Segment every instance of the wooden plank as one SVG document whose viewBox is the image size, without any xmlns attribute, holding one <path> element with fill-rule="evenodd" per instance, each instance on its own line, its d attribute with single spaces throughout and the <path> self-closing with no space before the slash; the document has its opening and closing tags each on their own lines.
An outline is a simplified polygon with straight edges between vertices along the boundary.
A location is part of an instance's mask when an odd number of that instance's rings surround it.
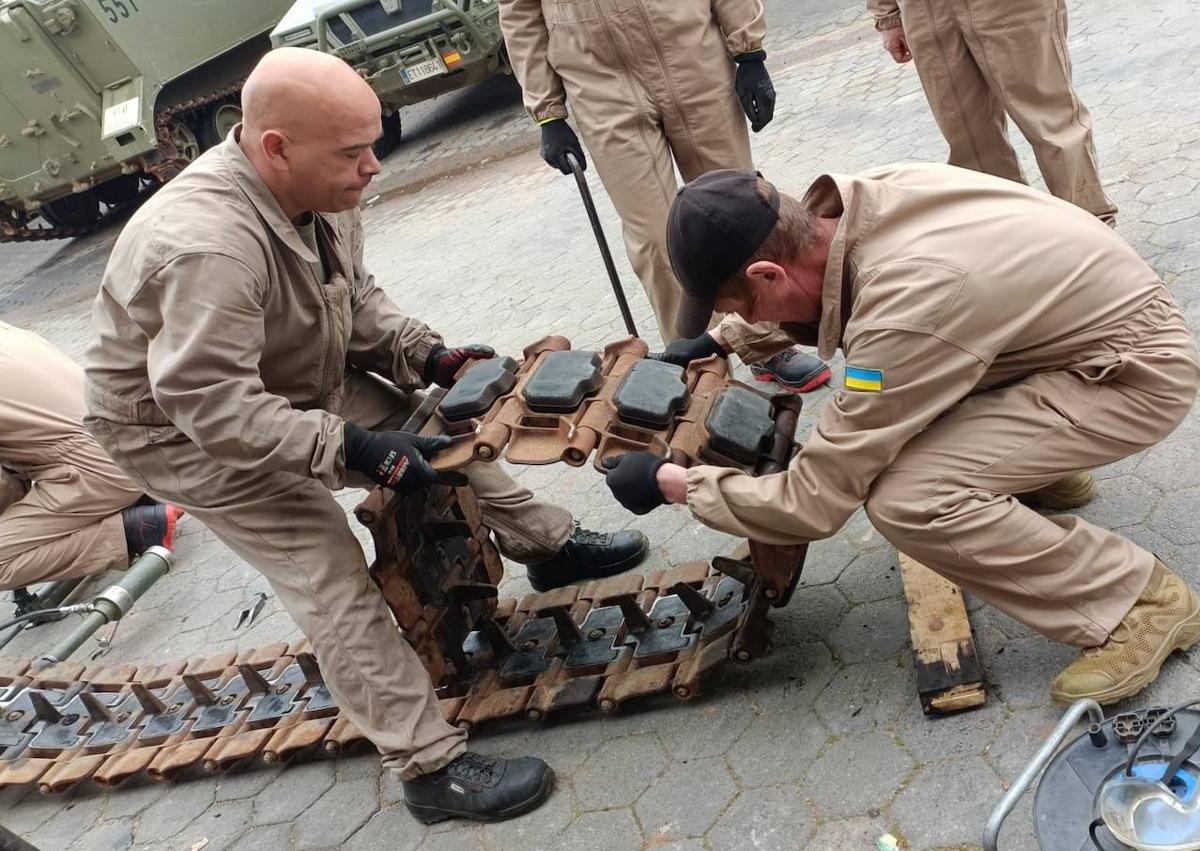
<svg viewBox="0 0 1200 851">
<path fill-rule="evenodd" d="M 972 632 L 960 589 L 952 583 L 900 552 L 899 561 L 908 607 L 911 640 L 919 694 L 924 712 L 928 714 L 954 712 L 983 705 L 986 697 Z"/>
</svg>

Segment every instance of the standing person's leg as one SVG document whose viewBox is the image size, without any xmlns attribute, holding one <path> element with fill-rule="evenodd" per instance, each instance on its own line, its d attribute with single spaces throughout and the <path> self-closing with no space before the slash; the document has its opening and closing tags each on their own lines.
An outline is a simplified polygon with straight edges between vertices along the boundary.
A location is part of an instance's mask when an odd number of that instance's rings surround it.
<svg viewBox="0 0 1200 851">
<path fill-rule="evenodd" d="M 678 338 L 675 328 L 675 316 L 679 301 L 679 288 L 666 253 L 665 238 L 667 216 L 678 185 L 670 150 L 660 125 L 649 107 L 600 122 L 591 122 L 577 109 L 582 138 L 603 185 L 622 222 L 622 233 L 629 261 L 644 289 L 654 311 L 661 337 L 666 344 Z"/>
<path fill-rule="evenodd" d="M 1099 174 L 1091 116 L 1074 89 L 1070 56 L 1066 42 L 1067 16 L 1065 0 L 1015 0 L 1001 4 L 971 0 L 961 0 L 970 5 L 972 26 L 964 32 L 972 50 L 980 59 L 980 65 L 991 86 L 1032 147 L 1049 191 L 1106 221 L 1114 221 L 1117 208 L 1104 191 Z"/>
<path fill-rule="evenodd" d="M 1067 644 L 1094 649 L 1057 679 L 1052 694 L 1061 700 L 1089 696 L 1108 702 L 1134 693 L 1153 679 L 1168 652 L 1200 639 L 1200 599 L 1151 555 L 1124 537 L 1071 515 L 1045 517 L 1022 505 L 1013 495 L 1039 488 L 1069 472 L 1113 462 L 1160 441 L 1185 417 L 1195 398 L 1200 373 L 1185 325 L 1176 317 L 1162 330 L 1161 345 L 1128 355 L 1105 370 L 1079 370 L 1040 374 L 1011 386 L 970 397 L 908 444 L 872 487 L 866 510 L 881 534 L 905 552 L 1040 633 Z"/>
<path fill-rule="evenodd" d="M 961 19 L 968 14 L 968 0 L 908 0 L 902 4 L 902 19 L 910 50 L 933 116 L 950 148 L 948 163 L 1025 183 L 1016 155 L 1008 139 L 1004 105 L 991 88 L 972 47 L 964 40 Z M 1007 3 L 997 8 L 997 13 L 1010 8 Z"/>
<path fill-rule="evenodd" d="M 47 581 L 86 576 L 112 569 L 125 569 L 129 563 L 129 552 L 121 512 L 141 498 L 143 492 L 118 471 L 91 438 L 79 437 L 67 454 L 73 461 L 39 470 L 27 493 L 0 513 L 0 590 Z"/>
</svg>

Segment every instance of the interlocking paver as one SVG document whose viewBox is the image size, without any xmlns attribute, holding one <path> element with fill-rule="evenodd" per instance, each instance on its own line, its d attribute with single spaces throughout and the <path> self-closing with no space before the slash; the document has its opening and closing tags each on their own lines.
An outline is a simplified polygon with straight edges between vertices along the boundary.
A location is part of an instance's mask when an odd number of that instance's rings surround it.
<svg viewBox="0 0 1200 851">
<path fill-rule="evenodd" d="M 727 758 L 741 789 L 797 782 L 803 778 L 813 760 L 828 740 L 830 733 L 811 710 L 795 709 L 760 715 L 741 737 L 729 749 Z"/>
<path fill-rule="evenodd" d="M 830 744 L 812 765 L 803 785 L 803 791 L 821 817 L 837 818 L 880 809 L 889 802 L 914 766 L 912 758 L 885 733 L 878 732 L 841 738 Z"/>
<path fill-rule="evenodd" d="M 601 812 L 587 813 L 580 816 L 564 831 L 559 835 L 556 847 L 568 851 L 625 851 L 642 846 L 642 835 L 629 808 L 623 808 Z"/>
<path fill-rule="evenodd" d="M 892 597 L 888 599 L 856 606 L 846 613 L 839 624 L 828 636 L 828 641 L 835 654 L 843 663 L 848 664 L 882 659 L 894 656 L 909 645 L 909 626 L 906 605 L 903 598 Z"/>
<path fill-rule="evenodd" d="M 633 809 L 646 835 L 657 841 L 701 836 L 712 826 L 717 817 L 738 791 L 722 757 L 675 762 L 639 799 Z"/>
<path fill-rule="evenodd" d="M 176 838 L 173 843 L 182 848 L 201 848 L 205 851 L 221 851 L 236 843 L 249 827 L 252 805 L 248 800 L 215 803 L 192 821 Z"/>
<path fill-rule="evenodd" d="M 980 781 L 971 801 L 915 832 L 899 818 L 942 806 L 941 778 L 927 766 L 912 777 L 894 804 L 815 824 L 810 808 L 787 812 L 814 828 L 805 848 L 859 848 L 891 828 L 917 850 L 948 839 L 974 844 L 993 794 L 985 768 L 1011 780 L 1061 714 L 1048 704 L 1047 684 L 1076 651 L 1054 645 L 975 599 L 967 600 L 990 692 L 986 708 L 949 719 L 927 720 L 917 708 L 901 591 L 890 548 L 860 510 L 834 539 L 815 543 L 795 598 L 775 612 L 774 653 L 748 666 L 728 666 L 706 680 L 704 696 L 686 705 L 666 698 L 638 702 L 616 718 L 585 716 L 543 725 L 502 725 L 478 731 L 472 740 L 482 752 L 541 755 L 557 770 L 559 788 L 543 810 L 502 826 L 418 825 L 403 810 L 400 784 L 372 755 L 160 785 L 136 780 L 115 791 L 51 797 L 0 792 L 1 818 L 41 847 L 86 820 L 77 849 L 91 836 L 117 847 L 187 847 L 194 828 L 226 830 L 225 811 L 250 806 L 250 822 L 239 847 L 293 848 L 304 813 L 348 783 L 347 811 L 381 806 L 345 844 L 351 848 L 603 847 L 695 847 L 698 837 L 675 843 L 635 817 L 682 767 L 723 759 L 741 788 L 727 809 L 693 815 L 718 820 L 703 839 L 709 849 L 740 847 L 728 824 L 755 825 L 756 814 L 781 809 L 779 783 L 802 777 L 809 795 L 808 764 L 826 765 L 855 740 L 893 739 L 916 760 L 963 767 Z M 544 333 L 566 333 L 578 348 L 598 345 L 622 335 L 620 320 L 573 182 L 545 166 L 537 155 L 537 130 L 524 114 L 511 77 L 404 111 L 406 141 L 387 161 L 366 210 L 367 262 L 388 294 L 457 343 L 482 339 L 511 354 Z M 1074 0 L 1070 41 L 1077 85 L 1094 118 L 1102 175 L 1121 207 L 1118 230 L 1163 276 L 1193 329 L 1200 329 L 1200 133 L 1190 94 L 1200 85 L 1200 56 L 1186 38 L 1195 11 L 1183 0 L 1138 4 Z M 911 65 L 897 66 L 882 52 L 859 0 L 767 0 L 769 66 L 779 95 L 775 122 L 753 138 L 756 165 L 788 192 L 801 192 L 821 170 L 851 171 L 900 160 L 942 160 L 946 151 Z M 199 523 L 187 517 L 179 530 L 177 568 L 127 616 L 108 661 L 141 663 L 193 656 L 298 636 L 274 596 L 251 630 L 230 631 L 239 611 L 264 582 Z M 1200 409 L 1161 446 L 1098 470 L 1098 498 L 1074 514 L 1115 528 L 1200 583 Z M 0 315 L 43 334 L 77 358 L 88 339 L 89 302 L 116 228 L 68 243 L 0 246 Z M 637 518 L 617 506 L 594 471 L 553 466 L 517 469 L 519 480 L 598 529 L 642 528 L 652 539 L 648 570 L 710 555 L 732 543 L 702 528 L 680 507 Z M 638 326 L 652 346 L 658 342 L 654 320 L 619 243 L 620 224 L 593 171 L 588 175 Z M 175 788 L 214 788 L 214 803 L 197 816 L 189 806 L 174 837 L 150 844 L 130 827 L 155 824 Z M 1159 683 L 1131 705 L 1193 694 L 1200 650 L 1169 660 Z M 805 396 L 800 432 L 806 436 L 842 380 L 842 361 L 833 359 L 834 387 Z M 1005 828 L 1004 848 L 1034 848 L 1027 797 Z M 26 633 L 4 652 L 32 656 L 70 627 L 70 621 Z M 1043 187 L 1029 147 L 1017 137 L 1017 151 L 1032 185 Z M 524 569 L 511 564 L 502 594 L 526 593 Z M 359 496 L 347 490 L 336 497 L 348 512 Z"/>
<path fill-rule="evenodd" d="M 955 847 L 978 842 L 991 809 L 1005 791 L 994 771 L 982 762 L 972 761 L 964 764 L 953 762 L 927 764 L 912 778 L 907 786 L 896 798 L 891 811 L 903 834 L 915 848 Z M 947 792 L 932 798 L 935 786 Z"/>
<path fill-rule="evenodd" d="M 631 736 L 606 743 L 594 752 L 574 775 L 575 793 L 582 810 L 594 810 L 631 805 L 667 765 L 667 758 L 656 738 L 649 734 Z"/>
<path fill-rule="evenodd" d="M 323 761 L 289 767 L 271 784 L 254 796 L 252 822 L 256 825 L 291 822 L 312 805 L 333 783 L 334 763 Z"/>
<path fill-rule="evenodd" d="M 134 834 L 135 841 L 144 844 L 156 844 L 176 835 L 195 818 L 205 811 L 215 800 L 215 785 L 205 779 L 198 779 L 188 782 L 180 782 L 167 787 L 164 794 L 137 817 L 137 824 Z"/>
<path fill-rule="evenodd" d="M 131 846 L 133 839 L 134 820 L 130 817 L 109 821 L 104 821 L 93 825 L 70 846 L 71 851 L 123 851 Z"/>
<path fill-rule="evenodd" d="M 416 848 L 424 838 L 427 827 L 414 819 L 403 806 L 391 806 L 378 811 L 344 843 L 343 848 L 347 851 L 375 851 L 382 848 L 397 849 L 409 849 Z"/>
<path fill-rule="evenodd" d="M 377 781 L 375 777 L 343 781 L 338 780 L 324 795 L 305 810 L 295 821 L 295 835 L 298 846 L 316 848 L 340 845 L 366 822 L 379 808 L 377 797 Z"/>
<path fill-rule="evenodd" d="M 723 813 L 707 835 L 711 847 L 715 849 L 728 849 L 748 847 L 765 851 L 789 851 L 793 849 L 809 847 L 805 839 L 811 831 L 814 820 L 797 786 L 766 787 L 742 793 Z"/>
</svg>

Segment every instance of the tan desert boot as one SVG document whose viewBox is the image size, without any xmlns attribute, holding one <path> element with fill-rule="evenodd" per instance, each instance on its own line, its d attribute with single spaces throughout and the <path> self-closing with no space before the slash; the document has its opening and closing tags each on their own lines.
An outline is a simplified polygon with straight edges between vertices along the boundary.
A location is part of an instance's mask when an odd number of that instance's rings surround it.
<svg viewBox="0 0 1200 851">
<path fill-rule="evenodd" d="M 1080 507 L 1088 503 L 1093 497 L 1095 490 L 1095 481 L 1090 471 L 1081 471 L 1064 477 L 1040 489 L 1017 496 L 1021 501 L 1051 511 L 1063 511 Z"/>
<path fill-rule="evenodd" d="M 1136 694 L 1156 679 L 1163 662 L 1172 651 L 1186 649 L 1200 640 L 1200 597 L 1178 576 L 1157 560 L 1150 579 L 1136 602 L 1104 644 L 1083 650 L 1079 658 L 1061 672 L 1050 687 L 1051 697 L 1056 703 L 1067 704 L 1083 698 L 1091 698 L 1104 705 Z"/>
</svg>

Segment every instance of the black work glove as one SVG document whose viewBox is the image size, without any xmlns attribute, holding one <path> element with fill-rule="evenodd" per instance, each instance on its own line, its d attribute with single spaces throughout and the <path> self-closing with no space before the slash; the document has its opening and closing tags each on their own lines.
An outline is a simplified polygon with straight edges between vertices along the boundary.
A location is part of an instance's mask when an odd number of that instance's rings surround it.
<svg viewBox="0 0 1200 851">
<path fill-rule="evenodd" d="M 427 460 L 452 443 L 450 436 L 424 437 L 400 431 L 373 431 L 361 428 L 349 423 L 344 423 L 344 447 L 346 468 L 366 475 L 378 484 L 405 494 L 435 484 L 465 484 L 465 475 L 454 473 L 440 474 L 431 467 Z"/>
<path fill-rule="evenodd" d="M 643 515 L 667 503 L 656 481 L 657 470 L 668 461 L 644 450 L 604 459 L 601 465 L 607 470 L 606 483 L 613 495 L 622 506 L 634 514 Z"/>
<path fill-rule="evenodd" d="M 695 338 L 676 340 L 667 346 L 664 351 L 649 353 L 646 358 L 670 363 L 686 368 L 691 361 L 700 359 L 713 355 L 718 355 L 726 359 L 728 354 L 717 340 L 707 332 Z"/>
<path fill-rule="evenodd" d="M 770 76 L 765 67 L 766 52 L 761 50 L 740 55 L 734 58 L 738 65 L 735 80 L 735 89 L 744 111 L 751 124 L 751 129 L 757 133 L 772 121 L 776 95 Z"/>
<path fill-rule="evenodd" d="M 433 347 L 426 359 L 423 372 L 423 378 L 426 385 L 434 383 L 448 389 L 454 385 L 457 372 L 467 361 L 477 359 L 489 359 L 495 357 L 495 350 L 488 345 L 476 344 L 450 349 L 440 344 Z"/>
<path fill-rule="evenodd" d="M 563 174 L 572 174 L 566 155 L 570 153 L 576 157 L 582 170 L 586 170 L 586 158 L 577 136 L 565 119 L 556 119 L 541 125 L 541 141 L 540 152 L 542 157 L 550 166 L 558 168 Z"/>
</svg>

